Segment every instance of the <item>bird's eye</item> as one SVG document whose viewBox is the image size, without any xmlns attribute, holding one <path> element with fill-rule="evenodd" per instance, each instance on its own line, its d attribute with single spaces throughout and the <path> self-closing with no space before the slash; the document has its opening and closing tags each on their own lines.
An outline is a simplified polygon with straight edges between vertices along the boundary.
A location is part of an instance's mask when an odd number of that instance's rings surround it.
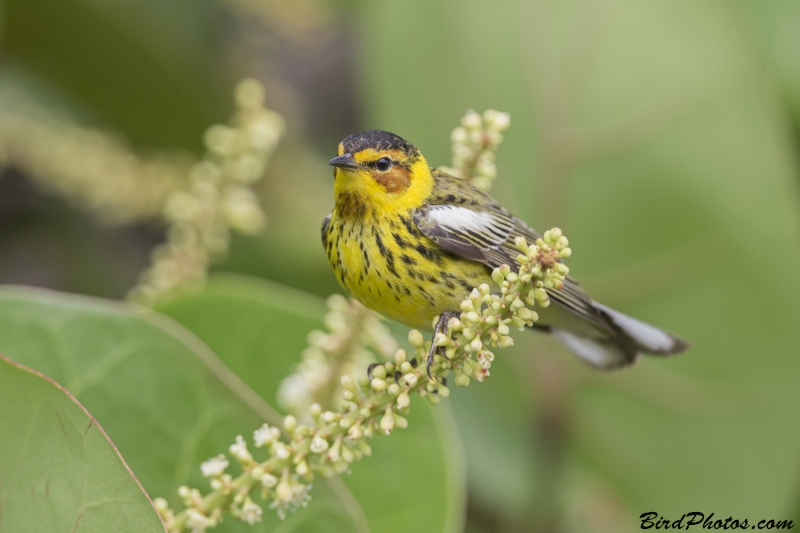
<svg viewBox="0 0 800 533">
<path fill-rule="evenodd" d="M 389 157 L 385 157 L 376 161 L 375 165 L 378 170 L 382 172 L 388 171 L 392 166 L 392 161 Z"/>
</svg>

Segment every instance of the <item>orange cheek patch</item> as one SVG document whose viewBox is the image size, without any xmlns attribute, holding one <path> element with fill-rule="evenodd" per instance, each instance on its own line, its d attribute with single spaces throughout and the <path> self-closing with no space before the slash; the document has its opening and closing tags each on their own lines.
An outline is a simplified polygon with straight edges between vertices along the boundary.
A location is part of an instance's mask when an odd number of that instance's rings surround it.
<svg viewBox="0 0 800 533">
<path fill-rule="evenodd" d="M 383 173 L 377 172 L 373 172 L 373 176 L 377 182 L 385 188 L 388 193 L 398 193 L 403 191 L 409 187 L 410 183 L 410 174 L 408 170 L 398 166 L 396 166 L 387 172 Z"/>
</svg>

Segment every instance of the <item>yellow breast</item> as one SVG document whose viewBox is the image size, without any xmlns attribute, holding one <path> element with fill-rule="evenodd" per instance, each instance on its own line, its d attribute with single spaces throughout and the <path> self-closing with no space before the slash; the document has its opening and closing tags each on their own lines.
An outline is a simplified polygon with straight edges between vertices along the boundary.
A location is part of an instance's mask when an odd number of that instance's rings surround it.
<svg viewBox="0 0 800 533">
<path fill-rule="evenodd" d="M 366 306 L 388 317 L 415 328 L 432 329 L 432 319 L 443 311 L 458 311 L 462 299 L 477 285 L 490 282 L 490 277 L 484 265 L 457 257 L 443 250 L 417 230 L 409 213 L 381 216 L 372 214 L 360 219 L 339 216 L 334 210 L 328 233 L 328 258 L 340 282 L 347 291 Z"/>
</svg>

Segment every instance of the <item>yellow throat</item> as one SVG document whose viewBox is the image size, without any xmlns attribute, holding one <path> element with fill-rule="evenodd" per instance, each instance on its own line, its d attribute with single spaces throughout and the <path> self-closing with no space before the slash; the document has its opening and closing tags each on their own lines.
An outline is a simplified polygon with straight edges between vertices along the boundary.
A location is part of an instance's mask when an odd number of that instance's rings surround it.
<svg viewBox="0 0 800 533">
<path fill-rule="evenodd" d="M 378 179 L 367 170 L 335 168 L 334 194 L 337 213 L 346 218 L 370 214 L 378 216 L 404 212 L 422 206 L 432 190 L 433 178 L 426 159 L 421 154 L 416 157 L 407 170 L 399 166 L 391 171 L 385 180 Z M 367 149 L 353 155 L 356 162 L 361 163 L 379 158 L 383 154 L 371 149 Z M 406 156 L 399 151 L 393 150 L 389 152 L 400 163 Z M 345 149 L 340 144 L 339 155 L 343 155 Z"/>
</svg>

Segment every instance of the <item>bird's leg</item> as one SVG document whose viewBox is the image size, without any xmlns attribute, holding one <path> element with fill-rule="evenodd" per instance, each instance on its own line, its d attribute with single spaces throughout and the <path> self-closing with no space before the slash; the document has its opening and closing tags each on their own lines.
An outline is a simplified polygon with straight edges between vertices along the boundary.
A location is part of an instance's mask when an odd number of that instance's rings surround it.
<svg viewBox="0 0 800 533">
<path fill-rule="evenodd" d="M 448 334 L 447 328 L 449 320 L 457 315 L 457 313 L 452 311 L 443 311 L 440 315 L 434 330 L 434 332 L 430 350 L 428 355 L 426 368 L 428 377 L 431 378 L 431 374 L 430 369 L 438 347 L 435 344 L 436 336 L 440 333 Z"/>
</svg>

